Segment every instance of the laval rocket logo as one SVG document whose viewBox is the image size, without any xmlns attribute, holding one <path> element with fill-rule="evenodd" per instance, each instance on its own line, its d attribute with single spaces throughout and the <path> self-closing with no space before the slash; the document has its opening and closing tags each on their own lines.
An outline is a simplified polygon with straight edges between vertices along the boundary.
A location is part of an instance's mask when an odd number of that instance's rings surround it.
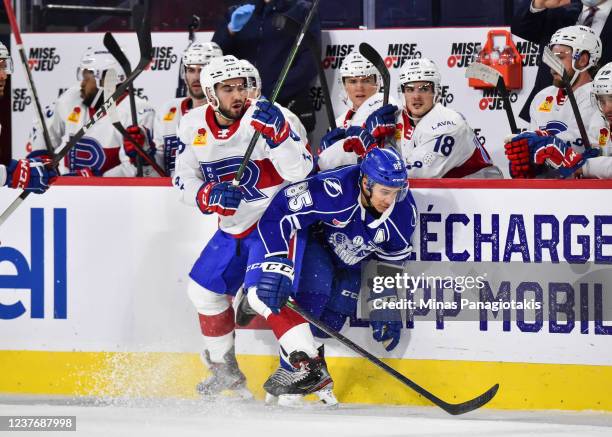
<svg viewBox="0 0 612 437">
<path fill-rule="evenodd" d="M 339 69 L 346 55 L 355 50 L 355 45 L 351 44 L 331 44 L 326 46 L 325 55 L 322 64 L 324 69 Z"/>
<path fill-rule="evenodd" d="M 152 50 L 152 61 L 149 66 L 149 69 L 155 71 L 167 71 L 171 69 L 173 65 L 177 62 L 178 58 L 174 52 L 174 48 L 171 46 L 154 46 Z"/>
<path fill-rule="evenodd" d="M 388 44 L 387 55 L 384 60 L 385 64 L 387 68 L 400 68 L 408 59 L 417 59 L 422 57 L 421 51 L 419 51 L 416 43 L 405 43 L 401 44 Z"/>
<path fill-rule="evenodd" d="M 503 99 L 495 87 L 490 89 L 484 89 L 482 98 L 479 102 L 479 107 L 482 111 L 489 110 L 493 111 L 496 110 L 504 110 Z M 511 103 L 515 103 L 518 99 L 518 96 L 516 92 L 509 92 L 509 99 Z"/>
<path fill-rule="evenodd" d="M 477 41 L 475 42 L 453 42 L 451 46 L 451 52 L 447 62 L 448 67 L 453 68 L 453 67 L 466 68 L 473 62 L 482 48 L 482 43 Z"/>
<path fill-rule="evenodd" d="M 60 63 L 61 59 L 60 55 L 56 53 L 56 47 L 34 47 L 30 49 L 28 62 L 29 68 L 33 71 L 53 71 L 56 65 Z"/>
<path fill-rule="evenodd" d="M 23 112 L 29 104 L 30 105 L 32 100 L 26 88 L 14 88 L 12 96 L 12 112 Z"/>
</svg>

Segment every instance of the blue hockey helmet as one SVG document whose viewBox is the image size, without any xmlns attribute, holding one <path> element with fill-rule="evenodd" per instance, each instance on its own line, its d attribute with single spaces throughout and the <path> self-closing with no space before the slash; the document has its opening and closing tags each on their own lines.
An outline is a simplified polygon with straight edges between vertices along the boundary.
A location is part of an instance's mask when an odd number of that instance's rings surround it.
<svg viewBox="0 0 612 437">
<path fill-rule="evenodd" d="M 370 193 L 375 183 L 388 187 L 401 188 L 396 201 L 401 201 L 406 197 L 408 189 L 408 173 L 403 161 L 397 152 L 391 148 L 374 148 L 365 155 L 360 167 L 362 176 L 367 177 L 366 186 Z"/>
</svg>

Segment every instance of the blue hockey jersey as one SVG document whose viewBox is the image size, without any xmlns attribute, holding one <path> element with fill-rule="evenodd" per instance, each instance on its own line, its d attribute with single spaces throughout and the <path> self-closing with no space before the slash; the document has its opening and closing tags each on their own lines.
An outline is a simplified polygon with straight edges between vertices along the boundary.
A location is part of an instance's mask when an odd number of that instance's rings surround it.
<svg viewBox="0 0 612 437">
<path fill-rule="evenodd" d="M 289 253 L 290 239 L 297 230 L 304 229 L 313 224 L 319 222 L 323 225 L 324 237 L 340 265 L 353 266 L 367 259 L 374 258 L 389 261 L 400 261 L 406 259 L 412 251 L 411 238 L 417 222 L 417 212 L 414 200 L 410 192 L 405 199 L 392 205 L 377 219 L 360 202 L 360 169 L 358 165 L 353 165 L 320 173 L 303 181 L 289 185 L 277 193 L 258 224 L 258 230 L 268 256 L 272 256 Z"/>
</svg>

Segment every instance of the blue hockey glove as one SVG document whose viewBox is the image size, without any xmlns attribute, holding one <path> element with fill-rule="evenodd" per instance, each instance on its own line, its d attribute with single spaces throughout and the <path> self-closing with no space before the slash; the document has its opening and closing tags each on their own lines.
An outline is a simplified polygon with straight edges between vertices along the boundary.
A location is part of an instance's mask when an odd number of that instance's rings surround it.
<svg viewBox="0 0 612 437">
<path fill-rule="evenodd" d="M 274 314 L 278 314 L 287 301 L 291 294 L 294 274 L 293 262 L 287 258 L 281 257 L 268 257 L 261 265 L 262 272 L 257 285 L 256 293 L 259 298 Z"/>
<path fill-rule="evenodd" d="M 370 321 L 372 328 L 372 332 L 374 340 L 381 342 L 387 351 L 393 350 L 399 344 L 402 327 L 402 323 L 398 321 Z"/>
<path fill-rule="evenodd" d="M 236 33 L 243 29 L 245 25 L 251 17 L 255 9 L 255 5 L 251 4 L 245 4 L 235 9 L 232 14 L 228 25 L 228 29 L 232 32 Z"/>
<path fill-rule="evenodd" d="M 335 128 L 330 131 L 323 136 L 320 142 L 319 152 L 321 152 L 329 147 L 335 143 L 342 140 L 346 138 L 346 130 L 343 128 Z"/>
<path fill-rule="evenodd" d="M 365 123 L 366 128 L 371 135 L 378 140 L 381 140 L 388 136 L 394 135 L 396 128 L 396 112 L 398 108 L 396 105 L 388 104 L 378 109 L 368 116 Z"/>
<path fill-rule="evenodd" d="M 7 173 L 5 185 L 12 188 L 21 189 L 25 191 L 41 194 L 45 192 L 57 177 L 57 173 L 52 169 L 47 167 L 47 162 L 24 159 L 18 160 L 11 160 L 6 168 Z"/>
<path fill-rule="evenodd" d="M 257 109 L 253 113 L 251 124 L 255 130 L 259 131 L 265 139 L 270 148 L 276 148 L 285 141 L 289 135 L 291 130 L 280 109 L 269 101 L 265 100 L 259 100 L 256 104 Z"/>
<path fill-rule="evenodd" d="M 216 213 L 223 216 L 230 216 L 234 215 L 243 197 L 242 190 L 238 187 L 234 186 L 229 182 L 209 182 L 202 185 L 198 191 L 196 197 L 196 202 L 200 210 L 205 214 Z"/>
</svg>

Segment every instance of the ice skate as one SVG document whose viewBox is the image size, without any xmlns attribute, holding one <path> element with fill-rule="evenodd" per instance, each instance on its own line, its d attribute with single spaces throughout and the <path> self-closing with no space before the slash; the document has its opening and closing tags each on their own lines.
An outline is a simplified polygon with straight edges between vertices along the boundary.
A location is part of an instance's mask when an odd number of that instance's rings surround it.
<svg viewBox="0 0 612 437">
<path fill-rule="evenodd" d="M 279 367 L 268 379 L 264 384 L 266 395 L 265 401 L 267 405 L 276 405 L 288 407 L 299 407 L 304 405 L 303 396 L 310 394 L 315 394 L 325 406 L 336 406 L 338 402 L 333 393 L 333 381 L 328 371 L 323 357 L 310 358 L 303 352 L 293 352 L 289 357 L 290 364 L 297 370 L 292 371 Z"/>
<path fill-rule="evenodd" d="M 197 384 L 196 391 L 205 399 L 217 399 L 222 393 L 227 392 L 227 399 L 244 400 L 252 399 L 253 396 L 246 386 L 246 378 L 239 368 L 235 356 L 234 347 L 224 355 L 224 362 L 220 363 L 210 362 L 209 354 L 206 349 L 201 355 L 202 360 L 209 370 L 210 374 L 206 379 Z"/>
</svg>

